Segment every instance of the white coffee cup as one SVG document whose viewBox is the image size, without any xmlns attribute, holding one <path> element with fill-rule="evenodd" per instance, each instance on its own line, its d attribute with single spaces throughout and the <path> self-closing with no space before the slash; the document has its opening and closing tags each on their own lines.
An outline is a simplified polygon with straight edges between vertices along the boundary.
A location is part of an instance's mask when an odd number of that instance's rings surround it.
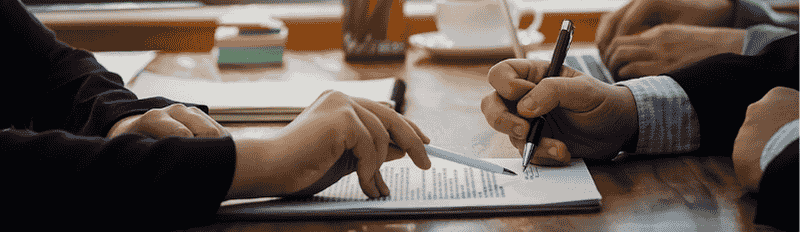
<svg viewBox="0 0 800 232">
<path fill-rule="evenodd" d="M 490 47 L 509 46 L 511 42 L 510 34 L 507 28 L 502 0 L 436 0 L 436 23 L 438 31 L 453 42 L 454 47 Z M 538 30 L 542 22 L 543 14 L 534 8 L 524 9 L 534 14 L 534 20 L 528 28 L 518 33 L 521 45 L 529 45 L 533 43 L 540 43 L 544 38 Z M 519 28 L 521 13 L 514 0 L 507 0 L 515 30 Z"/>
</svg>

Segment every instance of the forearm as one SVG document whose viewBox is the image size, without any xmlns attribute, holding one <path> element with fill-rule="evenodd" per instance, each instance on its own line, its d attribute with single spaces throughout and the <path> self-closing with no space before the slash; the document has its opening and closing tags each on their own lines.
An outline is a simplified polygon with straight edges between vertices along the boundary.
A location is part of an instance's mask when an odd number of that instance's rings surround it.
<svg viewBox="0 0 800 232">
<path fill-rule="evenodd" d="M 210 139 L 193 139 L 175 138 L 156 140 L 137 135 L 126 135 L 110 140 L 97 137 L 78 136 L 61 131 L 38 133 L 30 131 L 6 130 L 0 133 L 0 144 L 7 160 L 6 181 L 11 188 L 15 189 L 14 201 L 8 206 L 21 217 L 30 217 L 43 214 L 40 208 L 70 209 L 69 215 L 63 217 L 64 226 L 72 225 L 84 227 L 88 225 L 101 227 L 109 225 L 138 225 L 143 227 L 161 225 L 174 229 L 212 220 L 230 185 L 235 161 L 234 148 L 230 138 Z M 85 222 L 82 218 L 92 218 L 92 222 Z"/>
</svg>

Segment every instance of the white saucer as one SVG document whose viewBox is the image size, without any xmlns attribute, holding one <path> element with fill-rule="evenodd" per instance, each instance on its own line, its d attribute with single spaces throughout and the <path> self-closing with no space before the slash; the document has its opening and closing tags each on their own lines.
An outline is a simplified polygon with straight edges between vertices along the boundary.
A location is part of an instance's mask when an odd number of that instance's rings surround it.
<svg viewBox="0 0 800 232">
<path fill-rule="evenodd" d="M 508 44 L 500 44 L 500 43 L 475 46 L 470 46 L 460 45 L 443 34 L 438 31 L 429 32 L 411 35 L 409 38 L 409 43 L 414 46 L 428 50 L 434 56 L 485 56 L 514 55 L 513 48 Z M 540 44 L 544 39 L 543 34 L 537 31 L 518 30 L 518 38 L 523 48 L 526 48 Z"/>
</svg>

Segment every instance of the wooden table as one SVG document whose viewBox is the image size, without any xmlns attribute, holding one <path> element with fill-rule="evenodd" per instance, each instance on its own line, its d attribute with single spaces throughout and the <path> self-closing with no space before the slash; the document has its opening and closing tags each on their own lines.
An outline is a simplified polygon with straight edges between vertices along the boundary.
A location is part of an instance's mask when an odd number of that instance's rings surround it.
<svg viewBox="0 0 800 232">
<path fill-rule="evenodd" d="M 617 163 L 589 162 L 589 169 L 603 197 L 601 210 L 597 212 L 570 214 L 533 214 L 529 215 L 416 219 L 332 221 L 257 221 L 219 222 L 209 226 L 191 229 L 190 231 L 459 231 L 751 231 L 759 229 L 752 224 L 755 203 L 742 189 L 735 177 L 731 160 L 723 154 L 708 154 L 719 156 L 699 157 L 652 157 L 634 158 Z M 433 59 L 423 50 L 410 50 L 405 63 L 363 64 L 351 64 L 343 62 L 343 53 L 338 50 L 308 52 L 288 51 L 284 54 L 285 61 L 283 67 L 245 70 L 220 70 L 215 66 L 212 53 L 162 53 L 147 67 L 147 71 L 159 74 L 226 81 L 255 81 L 271 79 L 301 79 L 310 81 L 322 79 L 359 80 L 378 78 L 400 78 L 407 82 L 405 115 L 414 122 L 432 139 L 431 143 L 452 150 L 482 157 L 519 157 L 518 153 L 505 136 L 493 130 L 484 119 L 479 106 L 481 98 L 491 91 L 486 75 L 490 67 L 500 60 L 451 60 Z M 268 136 L 280 129 L 283 124 L 268 124 L 248 123 L 224 125 L 233 133 L 245 136 Z"/>
</svg>

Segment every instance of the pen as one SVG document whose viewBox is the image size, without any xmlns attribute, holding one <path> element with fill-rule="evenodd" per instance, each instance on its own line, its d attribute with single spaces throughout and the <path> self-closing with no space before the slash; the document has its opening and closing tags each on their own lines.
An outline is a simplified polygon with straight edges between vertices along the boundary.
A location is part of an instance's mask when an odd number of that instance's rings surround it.
<svg viewBox="0 0 800 232">
<path fill-rule="evenodd" d="M 466 156 L 431 145 L 424 145 L 427 154 L 436 157 L 448 160 L 465 165 L 483 170 L 513 176 L 518 175 L 512 171 L 501 166 L 496 164 L 479 159 Z"/>
<path fill-rule="evenodd" d="M 560 73 L 570 45 L 572 40 L 572 34 L 574 31 L 574 27 L 571 21 L 565 18 L 562 23 L 562 24 L 550 65 L 548 67 L 547 72 L 544 78 L 559 75 Z M 531 119 L 529 121 L 531 128 L 528 133 L 528 136 L 523 151 L 523 172 L 526 170 L 530 163 L 536 146 L 538 146 L 541 140 L 542 128 L 544 127 L 544 123 L 546 119 L 546 115 Z"/>
</svg>

